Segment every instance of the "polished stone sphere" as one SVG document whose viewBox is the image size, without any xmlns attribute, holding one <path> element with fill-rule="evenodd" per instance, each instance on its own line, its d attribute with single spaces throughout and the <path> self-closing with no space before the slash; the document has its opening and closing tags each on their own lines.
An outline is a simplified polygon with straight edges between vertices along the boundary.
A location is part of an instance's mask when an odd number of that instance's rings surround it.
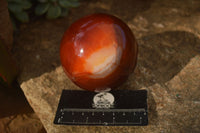
<svg viewBox="0 0 200 133">
<path fill-rule="evenodd" d="M 137 54 L 138 50 L 136 40 L 132 32 L 128 26 L 124 22 L 118 18 L 114 16 L 105 14 L 93 14 L 82 18 L 74 22 L 67 30 L 64 34 L 61 42 L 60 51 L 60 56 L 61 62 L 65 72 L 70 79 L 78 86 L 83 89 L 94 91 L 99 91 L 104 90 L 109 88 L 112 89 L 117 87 L 126 81 L 128 77 L 134 70 L 136 64 L 137 58 Z"/>
</svg>

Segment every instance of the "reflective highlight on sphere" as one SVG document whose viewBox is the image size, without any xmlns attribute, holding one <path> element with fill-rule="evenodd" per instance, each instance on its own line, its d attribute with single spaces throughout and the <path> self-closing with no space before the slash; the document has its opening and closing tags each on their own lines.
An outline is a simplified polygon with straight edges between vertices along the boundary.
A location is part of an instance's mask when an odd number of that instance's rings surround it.
<svg viewBox="0 0 200 133">
<path fill-rule="evenodd" d="M 113 16 L 105 14 L 95 14 L 81 18 L 73 23 L 65 33 L 61 42 L 60 51 L 60 56 L 62 65 L 66 73 L 71 80 L 77 85 L 81 88 L 92 91 L 97 90 L 101 90 L 109 88 L 113 89 L 125 82 L 128 77 L 133 71 L 136 64 L 137 56 L 137 44 L 135 38 L 133 34 L 127 25 L 119 19 Z"/>
</svg>

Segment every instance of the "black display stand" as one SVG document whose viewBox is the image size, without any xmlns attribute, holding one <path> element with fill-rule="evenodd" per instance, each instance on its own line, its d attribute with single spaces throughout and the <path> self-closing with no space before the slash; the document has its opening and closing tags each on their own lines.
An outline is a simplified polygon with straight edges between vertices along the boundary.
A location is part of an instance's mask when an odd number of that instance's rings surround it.
<svg viewBox="0 0 200 133">
<path fill-rule="evenodd" d="M 108 92 L 99 92 L 99 93 L 87 91 L 69 90 L 63 90 L 55 117 L 54 124 L 71 125 L 93 125 L 116 126 L 144 126 L 148 124 L 147 98 L 147 90 L 112 90 Z"/>
</svg>

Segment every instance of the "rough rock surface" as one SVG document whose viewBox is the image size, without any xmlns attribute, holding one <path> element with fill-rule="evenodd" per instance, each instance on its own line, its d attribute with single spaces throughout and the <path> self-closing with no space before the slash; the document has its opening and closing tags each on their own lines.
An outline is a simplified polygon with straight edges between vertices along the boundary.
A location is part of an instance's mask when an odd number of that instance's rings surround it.
<svg viewBox="0 0 200 133">
<path fill-rule="evenodd" d="M 165 0 L 144 1 L 128 0 L 125 2 L 122 0 L 114 1 L 101 0 L 103 1 L 88 1 L 83 2 L 81 7 L 71 10 L 70 16 L 65 18 L 49 21 L 42 20 L 30 23 L 31 25 L 25 24 L 21 26 L 21 33 L 16 39 L 16 44 L 14 50 L 21 72 L 19 80 L 22 89 L 30 104 L 41 120 L 48 133 L 89 132 L 102 133 L 106 132 L 111 133 L 115 133 L 119 132 L 124 133 L 143 133 L 150 132 L 154 133 L 161 132 L 173 132 L 177 133 L 181 132 L 185 133 L 192 132 L 196 133 L 200 131 L 200 117 L 198 112 L 200 111 L 200 76 L 200 27 L 199 23 L 200 17 L 200 1 L 196 0 L 171 1 Z M 130 127 L 72 126 L 64 126 L 54 125 L 53 121 L 62 89 L 80 89 L 71 82 L 64 73 L 60 65 L 59 56 L 59 43 L 66 28 L 75 20 L 80 17 L 95 12 L 103 12 L 112 14 L 117 16 L 124 20 L 129 26 L 137 38 L 139 45 L 139 50 L 138 63 L 134 73 L 129 78 L 127 82 L 118 89 L 148 89 L 149 121 L 149 125 L 145 127 Z"/>
<path fill-rule="evenodd" d="M 23 114 L 13 115 L 8 117 L 2 118 L 0 118 L 0 129 L 1 133 L 45 133 L 45 131 L 43 127 L 43 126 L 38 118 L 35 113 L 31 113 L 27 114 Z"/>
<path fill-rule="evenodd" d="M 4 86 L 0 86 L 0 133 L 46 133 L 46 132 L 41 122 L 37 116 L 33 111 L 25 97 L 23 92 L 19 86 L 18 84 L 13 84 L 13 86 L 12 88 L 8 88 Z"/>
<path fill-rule="evenodd" d="M 37 78 L 31 79 L 21 84 L 21 86 L 31 106 L 32 106 L 44 125 L 48 133 L 81 132 L 118 132 L 119 130 L 122 132 L 187 132 L 199 132 L 200 130 L 199 123 L 200 125 L 200 114 L 198 113 L 200 108 L 199 90 L 200 84 L 200 56 L 195 56 L 197 57 L 192 58 L 188 64 L 171 80 L 166 83 L 166 86 L 163 86 L 157 83 L 152 86 L 143 88 L 140 89 L 147 89 L 149 93 L 148 95 L 149 115 L 150 124 L 146 127 L 100 127 L 82 126 L 78 127 L 72 126 L 62 126 L 54 125 L 53 122 L 56 110 L 62 90 L 65 89 L 80 89 L 72 83 L 65 75 L 63 71 L 62 67 L 55 68 L 57 69 L 49 73 L 46 73 Z M 181 94 L 181 92 L 191 92 L 187 94 L 185 93 Z M 182 81 L 179 79 L 185 79 Z M 195 78 L 192 76 L 196 75 Z"/>
</svg>

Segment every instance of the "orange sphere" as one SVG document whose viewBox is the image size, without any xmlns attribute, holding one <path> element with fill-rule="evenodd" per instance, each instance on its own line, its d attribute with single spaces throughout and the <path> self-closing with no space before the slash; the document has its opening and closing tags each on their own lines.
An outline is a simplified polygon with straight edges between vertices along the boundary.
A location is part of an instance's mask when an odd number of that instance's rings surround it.
<svg viewBox="0 0 200 133">
<path fill-rule="evenodd" d="M 136 40 L 133 34 L 128 26 L 122 21 L 116 17 L 110 15 L 104 14 L 94 14 L 82 18 L 73 23 L 65 33 L 62 39 L 60 49 L 60 56 L 61 62 L 65 72 L 72 81 L 81 88 L 92 91 L 97 90 L 103 90 L 109 88 L 113 89 L 117 87 L 127 80 L 128 76 L 132 73 L 136 64 L 137 58 L 137 45 Z"/>
</svg>

